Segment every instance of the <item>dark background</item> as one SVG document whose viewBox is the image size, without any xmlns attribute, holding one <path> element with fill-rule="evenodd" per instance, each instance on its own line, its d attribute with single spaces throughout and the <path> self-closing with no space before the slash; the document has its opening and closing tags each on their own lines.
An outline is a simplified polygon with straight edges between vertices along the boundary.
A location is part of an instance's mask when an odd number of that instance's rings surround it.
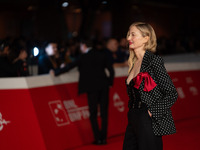
<svg viewBox="0 0 200 150">
<path fill-rule="evenodd" d="M 92 36 L 96 38 L 103 38 L 112 36 L 119 37 L 126 36 L 126 33 L 130 24 L 135 21 L 145 21 L 150 23 L 156 31 L 158 37 L 185 36 L 199 36 L 199 31 L 200 19 L 199 21 L 200 10 L 195 1 L 191 0 L 186 2 L 178 0 L 111 0 L 107 0 L 105 5 L 102 0 L 67 0 L 69 6 L 65 8 L 62 7 L 63 0 L 0 0 L 0 39 L 11 36 L 16 37 L 22 36 L 26 38 L 36 39 L 40 40 L 53 39 L 65 40 L 75 36 Z"/>
</svg>

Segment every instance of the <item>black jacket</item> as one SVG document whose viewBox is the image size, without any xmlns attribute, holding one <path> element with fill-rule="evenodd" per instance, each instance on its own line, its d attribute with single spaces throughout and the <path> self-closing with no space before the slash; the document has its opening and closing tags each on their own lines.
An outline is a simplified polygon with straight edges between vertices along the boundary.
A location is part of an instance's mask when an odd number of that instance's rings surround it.
<svg viewBox="0 0 200 150">
<path fill-rule="evenodd" d="M 12 77 L 27 76 L 29 75 L 28 66 L 23 64 L 25 64 L 26 63 L 27 65 L 26 61 L 18 60 L 14 63 L 11 62 L 11 60 L 9 60 L 7 56 L 0 56 L 0 77 Z"/>
<path fill-rule="evenodd" d="M 38 74 L 48 74 L 51 69 L 55 69 L 54 68 L 49 58 L 50 57 L 45 54 L 43 54 L 39 56 L 38 59 Z"/>
<path fill-rule="evenodd" d="M 79 73 L 79 80 L 78 93 L 80 94 L 82 93 L 95 91 L 100 90 L 103 88 L 111 86 L 113 84 L 114 74 L 114 70 L 111 63 L 109 63 L 109 61 L 104 51 L 100 51 L 92 49 L 88 53 L 84 54 L 83 54 L 74 62 L 69 64 L 63 68 L 61 69 L 56 69 L 55 71 L 55 75 L 58 75 L 62 73 L 66 72 L 75 67 L 78 67 Z M 106 74 L 105 69 L 107 69 L 109 73 L 109 76 Z"/>
<path fill-rule="evenodd" d="M 176 89 L 169 75 L 168 74 L 164 65 L 163 59 L 159 56 L 155 55 L 152 53 L 148 51 L 146 51 L 144 56 L 143 59 L 141 67 L 140 72 L 148 72 L 157 85 L 154 89 L 148 92 L 143 91 L 144 87 L 144 79 L 140 85 L 139 90 L 142 102 L 146 103 L 148 108 L 152 114 L 152 123 L 153 131 L 155 135 L 163 135 L 172 134 L 176 132 L 174 121 L 172 117 L 171 107 L 175 102 L 177 100 L 178 96 Z"/>
</svg>

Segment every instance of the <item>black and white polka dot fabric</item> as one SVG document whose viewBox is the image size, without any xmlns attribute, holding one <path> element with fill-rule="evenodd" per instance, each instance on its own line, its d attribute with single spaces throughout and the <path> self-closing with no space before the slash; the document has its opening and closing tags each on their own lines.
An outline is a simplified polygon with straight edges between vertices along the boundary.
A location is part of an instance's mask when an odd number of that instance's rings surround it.
<svg viewBox="0 0 200 150">
<path fill-rule="evenodd" d="M 176 130 L 174 122 L 172 115 L 171 110 L 172 105 L 174 104 L 178 97 L 178 95 L 175 87 L 172 81 L 165 68 L 163 59 L 159 56 L 152 53 L 148 51 L 146 51 L 144 56 L 143 59 L 141 67 L 140 72 L 148 72 L 153 79 L 157 85 L 154 89 L 148 92 L 144 91 L 144 79 L 140 85 L 139 90 L 141 97 L 142 102 L 146 103 L 148 108 L 152 114 L 152 126 L 154 134 L 159 136 L 172 134 L 176 132 Z"/>
</svg>

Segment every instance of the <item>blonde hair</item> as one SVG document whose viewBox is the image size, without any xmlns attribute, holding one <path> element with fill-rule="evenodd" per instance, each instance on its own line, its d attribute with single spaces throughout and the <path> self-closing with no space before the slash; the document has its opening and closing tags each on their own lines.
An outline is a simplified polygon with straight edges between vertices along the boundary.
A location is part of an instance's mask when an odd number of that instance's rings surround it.
<svg viewBox="0 0 200 150">
<path fill-rule="evenodd" d="M 129 28 L 129 30 L 127 34 L 127 40 L 130 34 L 130 28 L 134 26 L 140 31 L 143 37 L 144 37 L 148 36 L 149 38 L 149 39 L 145 45 L 144 47 L 146 51 L 147 50 L 152 52 L 156 52 L 157 43 L 156 39 L 156 35 L 154 30 L 150 24 L 142 22 L 136 22 L 132 24 L 131 24 Z M 136 60 L 135 54 L 134 51 L 130 50 L 129 49 L 129 54 L 128 63 L 129 67 L 128 72 L 129 73 L 134 65 L 134 64 Z"/>
</svg>

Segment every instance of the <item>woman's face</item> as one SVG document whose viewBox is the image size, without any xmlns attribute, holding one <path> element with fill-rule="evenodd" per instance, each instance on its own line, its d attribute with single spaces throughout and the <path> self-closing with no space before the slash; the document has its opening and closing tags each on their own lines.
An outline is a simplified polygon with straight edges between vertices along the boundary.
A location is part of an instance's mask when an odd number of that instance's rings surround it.
<svg viewBox="0 0 200 150">
<path fill-rule="evenodd" d="M 141 33 L 136 27 L 137 26 L 132 26 L 129 31 L 129 35 L 128 35 L 127 39 L 129 43 L 129 48 L 133 50 L 139 49 L 143 49 L 144 51 L 144 46 L 147 41 L 148 41 L 148 37 L 146 36 L 147 37 L 143 37 Z"/>
</svg>

